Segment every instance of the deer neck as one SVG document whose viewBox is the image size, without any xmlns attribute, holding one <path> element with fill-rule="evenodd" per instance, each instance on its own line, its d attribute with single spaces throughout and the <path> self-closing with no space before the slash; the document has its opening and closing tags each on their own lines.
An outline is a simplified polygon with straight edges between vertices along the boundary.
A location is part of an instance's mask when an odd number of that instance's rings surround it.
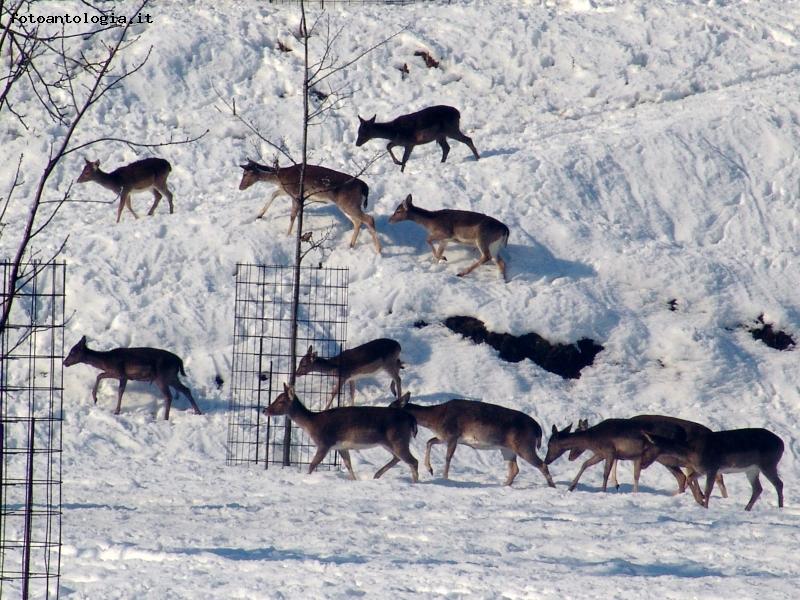
<svg viewBox="0 0 800 600">
<path fill-rule="evenodd" d="M 296 396 L 290 404 L 287 412 L 287 416 L 300 427 L 307 431 L 313 424 L 315 413 L 311 412 Z"/>
<path fill-rule="evenodd" d="M 419 224 L 428 229 L 437 223 L 434 211 L 430 211 L 423 208 L 412 206 L 407 212 L 407 219 Z"/>
<path fill-rule="evenodd" d="M 108 363 L 110 352 L 93 350 L 87 347 L 83 351 L 81 354 L 81 358 L 80 362 L 102 370 L 106 370 Z"/>
<path fill-rule="evenodd" d="M 370 128 L 370 133 L 371 137 L 376 138 L 391 140 L 403 137 L 398 131 L 397 128 L 392 126 L 392 123 L 379 123 L 375 122 Z"/>
<path fill-rule="evenodd" d="M 98 168 L 92 176 L 92 181 L 94 181 L 103 187 L 117 193 L 119 193 L 122 187 L 121 183 L 113 173 L 105 172 Z"/>
<path fill-rule="evenodd" d="M 443 404 L 431 406 L 424 406 L 411 403 L 408 403 L 402 408 L 411 414 L 422 426 L 428 428 L 440 422 L 444 411 Z"/>
</svg>

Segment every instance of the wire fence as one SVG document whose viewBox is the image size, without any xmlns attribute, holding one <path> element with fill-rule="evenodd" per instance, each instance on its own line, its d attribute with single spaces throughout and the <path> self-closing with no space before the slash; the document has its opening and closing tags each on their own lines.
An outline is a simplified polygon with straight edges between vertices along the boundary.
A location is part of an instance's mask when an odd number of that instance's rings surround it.
<svg viewBox="0 0 800 600">
<path fill-rule="evenodd" d="M 286 460 L 293 465 L 308 465 L 313 457 L 316 448 L 301 429 L 291 426 L 287 418 L 268 418 L 261 413 L 282 391 L 296 365 L 291 364 L 292 299 L 294 267 L 239 264 L 237 268 L 234 316 L 234 337 L 226 464 L 231 465 L 243 464 L 284 465 Z M 334 355 L 345 349 L 348 302 L 348 270 L 337 268 L 305 268 L 301 269 L 299 297 L 297 355 L 302 356 L 310 345 L 322 356 Z M 296 392 L 307 407 L 313 410 L 321 410 L 329 398 L 335 376 L 313 373 L 297 379 Z M 318 468 L 338 468 L 338 455 L 332 451 Z M 288 449 L 286 443 L 287 427 L 290 431 Z"/>
<path fill-rule="evenodd" d="M 65 301 L 65 263 L 27 263 L 21 268 L 18 288 L 7 325 L 0 333 L 0 430 L 2 441 L 0 452 L 0 598 L 57 598 L 59 593 L 61 542 L 61 483 L 64 313 Z M 1 262 L 0 267 L 3 280 L 2 304 L 10 300 L 8 284 L 11 263 Z"/>
</svg>

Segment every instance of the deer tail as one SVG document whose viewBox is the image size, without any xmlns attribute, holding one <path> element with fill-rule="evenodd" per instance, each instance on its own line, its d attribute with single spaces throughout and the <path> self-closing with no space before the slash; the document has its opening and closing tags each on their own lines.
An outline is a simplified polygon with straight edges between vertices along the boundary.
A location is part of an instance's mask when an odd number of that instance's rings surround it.
<svg viewBox="0 0 800 600">
<path fill-rule="evenodd" d="M 418 426 L 416 418 L 412 415 L 408 415 L 411 416 L 412 422 L 412 436 L 415 437 L 417 436 L 418 428 Z"/>
<path fill-rule="evenodd" d="M 368 205 L 368 202 L 369 188 L 366 183 L 362 183 L 362 190 L 361 190 L 363 202 L 363 208 L 366 209 Z"/>
<path fill-rule="evenodd" d="M 178 365 L 180 374 L 185 377 L 186 375 L 186 373 L 184 369 L 183 361 L 180 359 L 178 359 Z"/>
</svg>

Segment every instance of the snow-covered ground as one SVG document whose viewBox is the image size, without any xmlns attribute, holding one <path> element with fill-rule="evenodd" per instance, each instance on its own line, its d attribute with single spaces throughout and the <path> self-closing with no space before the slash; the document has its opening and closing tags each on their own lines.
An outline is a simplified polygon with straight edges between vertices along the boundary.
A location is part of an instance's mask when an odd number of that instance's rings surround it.
<svg viewBox="0 0 800 600">
<path fill-rule="evenodd" d="M 294 241 L 285 235 L 290 202 L 278 198 L 263 221 L 253 219 L 271 190 L 262 185 L 239 193 L 240 163 L 247 157 L 271 161 L 273 153 L 226 111 L 219 95 L 268 135 L 299 149 L 301 75 L 296 6 L 244 1 L 187 0 L 151 6 L 153 24 L 134 27 L 141 38 L 125 57 L 131 65 L 154 46 L 145 68 L 91 111 L 79 140 L 114 134 L 148 142 L 211 130 L 200 142 L 156 152 L 171 162 L 176 211 L 114 224 L 114 205 L 67 204 L 35 247 L 46 255 L 68 234 L 68 348 L 85 334 L 94 348 L 151 344 L 183 356 L 191 389 L 206 414 L 196 417 L 179 398 L 167 423 L 156 388 L 130 383 L 119 417 L 112 415 L 117 385 L 105 382 L 95 407 L 89 394 L 97 371 L 82 364 L 65 370 L 62 598 L 639 598 L 793 598 L 800 583 L 798 352 L 770 350 L 741 328 L 761 315 L 777 328 L 800 337 L 798 241 L 800 197 L 800 4 L 779 0 L 729 2 L 724 0 L 509 2 L 460 1 L 399 6 L 324 3 L 333 28 L 344 28 L 335 50 L 342 63 L 402 28 L 406 30 L 332 79 L 353 91 L 348 103 L 310 131 L 311 162 L 350 172 L 384 147 L 378 140 L 356 148 L 357 115 L 385 120 L 436 103 L 456 105 L 482 159 L 456 141 L 444 166 L 436 144 L 416 148 L 404 173 L 385 156 L 363 176 L 385 252 L 376 256 L 366 232 L 350 251 L 350 224 L 332 207 L 312 207 L 305 222 L 313 231 L 336 225 L 326 264 L 350 268 L 349 346 L 386 335 L 403 345 L 403 384 L 421 404 L 467 396 L 524 410 L 543 426 L 645 413 L 671 414 L 719 428 L 767 427 L 782 437 L 786 509 L 779 510 L 770 484 L 751 513 L 742 511 L 751 491 L 744 475 L 728 476 L 729 499 L 715 495 L 706 511 L 687 494 L 673 497 L 674 479 L 659 465 L 643 472 L 641 493 L 632 494 L 630 464 L 622 463 L 620 492 L 601 493 L 601 466 L 587 472 L 575 493 L 565 489 L 579 466 L 563 458 L 551 465 L 556 490 L 525 462 L 513 487 L 503 487 L 505 468 L 499 453 L 458 448 L 449 482 L 440 478 L 444 450 L 433 453 L 436 473 L 413 485 L 402 464 L 375 482 L 369 477 L 387 458 L 381 449 L 354 453 L 357 483 L 343 473 L 225 467 L 229 387 L 217 388 L 215 376 L 229 380 L 232 354 L 233 274 L 237 262 L 289 263 Z M 488 213 L 510 226 L 508 284 L 488 265 L 461 280 L 455 273 L 474 258 L 474 250 L 451 246 L 446 264 L 433 265 L 423 231 L 412 224 L 389 225 L 388 216 L 409 192 L 423 208 L 463 208 Z M 537 333 L 556 343 L 591 337 L 606 347 L 579 380 L 566 381 L 528 362 L 510 364 L 435 324 L 452 315 L 475 315 L 496 332 Z M 2 123 L 0 181 L 9 181 L 21 149 L 31 172 L 45 160 L 51 129 L 26 134 L 16 122 Z M 109 169 L 149 154 L 109 142 L 85 155 Z M 356 402 L 380 405 L 390 401 L 384 379 L 361 382 Z M 78 176 L 84 161 L 74 154 L 53 176 L 54 199 Z M 111 200 L 111 194 L 93 183 L 74 188 L 75 199 Z M 415 51 L 425 50 L 440 61 L 439 69 L 426 69 Z M 421 459 L 429 432 L 421 428 L 412 450 Z M 40 3 L 42 12 L 61 12 L 69 3 Z M 143 214 L 151 199 L 138 195 L 133 204 Z M 312 39 L 312 54 L 321 52 L 321 36 Z M 296 51 L 279 52 L 279 40 Z M 412 328 L 418 318 L 434 325 Z"/>
</svg>

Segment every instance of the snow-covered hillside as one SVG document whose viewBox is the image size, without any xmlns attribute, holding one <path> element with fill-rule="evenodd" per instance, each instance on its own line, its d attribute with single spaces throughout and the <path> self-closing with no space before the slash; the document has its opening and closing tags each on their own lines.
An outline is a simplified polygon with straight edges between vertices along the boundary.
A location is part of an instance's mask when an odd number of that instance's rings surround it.
<svg viewBox="0 0 800 600">
<path fill-rule="evenodd" d="M 768 427 L 784 440 L 785 509 L 779 511 L 769 483 L 752 513 L 742 511 L 751 491 L 745 475 L 728 476 L 729 499 L 715 493 L 707 512 L 687 494 L 673 497 L 674 479 L 658 464 L 643 473 L 641 493 L 632 494 L 630 463 L 621 463 L 621 491 L 601 493 L 601 466 L 588 470 L 576 492 L 565 490 L 580 465 L 563 458 L 551 465 L 556 490 L 525 462 L 513 487 L 502 487 L 506 468 L 499 454 L 458 447 L 449 482 L 440 478 L 444 451 L 433 452 L 435 473 L 414 486 L 402 464 L 376 482 L 369 477 L 387 458 L 381 449 L 354 453 L 357 483 L 343 473 L 225 467 L 228 387 L 217 388 L 215 377 L 230 378 L 236 262 L 290 263 L 289 199 L 278 198 L 262 221 L 254 218 L 272 190 L 262 184 L 239 193 L 240 163 L 248 157 L 271 163 L 273 152 L 229 113 L 221 99 L 236 100 L 237 112 L 299 155 L 302 78 L 297 6 L 250 1 L 185 0 L 152 6 L 153 23 L 134 28 L 141 38 L 125 55 L 132 66 L 153 46 L 147 66 L 94 108 L 79 141 L 113 133 L 146 142 L 210 131 L 200 142 L 155 152 L 171 161 L 175 211 L 114 223 L 116 206 L 92 203 L 65 205 L 35 249 L 54 250 L 68 233 L 67 348 L 85 334 L 94 348 L 147 345 L 170 349 L 185 359 L 188 384 L 206 415 L 196 417 L 179 398 L 167 423 L 156 388 L 131 382 L 119 416 L 115 416 L 116 383 L 103 383 L 97 406 L 90 399 L 96 370 L 83 365 L 65 369 L 62 598 L 634 598 L 791 598 L 800 582 L 798 353 L 768 348 L 743 329 L 761 316 L 778 329 L 800 337 L 800 158 L 800 4 L 786 1 L 620 0 L 425 3 L 397 6 L 324 3 L 333 30 L 344 28 L 335 49 L 342 63 L 406 26 L 404 32 L 337 75 L 330 84 L 353 90 L 351 99 L 310 132 L 311 162 L 353 173 L 385 145 L 377 140 L 356 148 L 357 115 L 385 120 L 437 103 L 459 107 L 462 129 L 482 153 L 479 162 L 457 141 L 443 165 L 437 145 L 417 146 L 404 172 L 384 156 L 363 175 L 384 251 L 377 256 L 367 233 L 349 250 L 350 225 L 333 206 L 310 208 L 305 225 L 315 231 L 335 225 L 332 250 L 316 260 L 350 269 L 349 347 L 384 335 L 401 341 L 404 361 L 403 384 L 421 404 L 465 396 L 524 410 L 549 433 L 551 425 L 656 412 L 700 421 L 713 428 Z M 491 265 L 457 278 L 475 250 L 451 245 L 447 262 L 433 265 L 423 229 L 409 223 L 390 225 L 387 218 L 408 193 L 424 208 L 462 208 L 490 214 L 510 226 L 508 284 Z M 510 364 L 437 324 L 452 315 L 476 316 L 495 332 L 536 332 L 555 343 L 590 337 L 606 347 L 578 380 L 565 380 L 528 362 Z M 13 121 L 0 127 L 0 182 L 10 180 L 21 150 L 32 173 L 46 158 L 51 131 L 26 132 Z M 86 154 L 107 170 L 150 154 L 108 142 Z M 79 175 L 84 159 L 73 155 L 52 178 L 54 199 Z M 390 401 L 383 379 L 360 383 L 357 403 L 383 405 Z M 93 183 L 74 187 L 75 199 L 108 200 L 114 195 Z M 421 459 L 429 433 L 422 428 L 411 450 Z M 439 68 L 425 68 L 419 49 L 439 59 Z M 42 12 L 59 13 L 68 3 L 41 3 Z M 136 211 L 144 214 L 151 198 L 134 196 Z M 322 36 L 312 37 L 311 58 L 322 51 Z"/>
</svg>

